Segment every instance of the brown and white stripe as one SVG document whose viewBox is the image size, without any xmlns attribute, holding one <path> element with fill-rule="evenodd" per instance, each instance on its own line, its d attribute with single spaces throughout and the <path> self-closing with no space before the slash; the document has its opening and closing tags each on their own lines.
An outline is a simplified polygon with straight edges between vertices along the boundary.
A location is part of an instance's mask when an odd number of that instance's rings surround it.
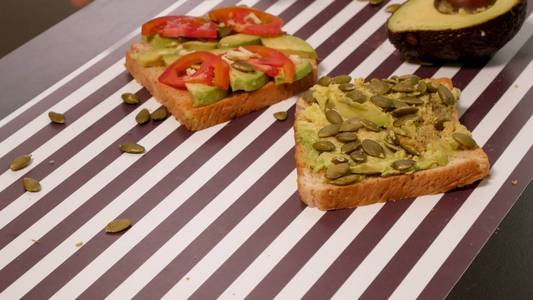
<svg viewBox="0 0 533 300">
<path fill-rule="evenodd" d="M 533 159 L 531 153 L 531 83 L 527 80 L 533 73 L 531 57 L 533 17 L 529 17 L 521 32 L 485 66 L 441 67 L 421 67 L 404 62 L 386 39 L 384 6 L 376 7 L 357 1 L 292 1 L 249 0 L 241 2 L 281 15 L 287 22 L 285 30 L 308 40 L 323 59 L 320 66 L 321 73 L 339 74 L 344 73 L 371 78 L 414 72 L 422 76 L 453 77 L 454 84 L 464 89 L 460 106 L 463 121 L 488 153 L 493 164 L 494 176 L 480 184 L 440 195 L 326 213 L 302 206 L 296 193 L 291 120 L 283 123 L 273 121 L 271 114 L 281 109 L 294 113 L 293 98 L 265 110 L 195 133 L 189 132 L 172 120 L 137 127 L 132 117 L 141 107 L 158 108 L 157 103 L 123 71 L 121 57 L 126 45 L 136 38 L 130 35 L 0 122 L 0 161 L 7 162 L 21 152 L 32 153 L 35 160 L 27 174 L 42 180 L 43 192 L 36 194 L 23 194 L 18 188 L 19 173 L 5 171 L 0 178 L 0 298 L 161 298 L 273 298 L 361 297 L 366 298 L 432 298 L 445 296 L 517 197 L 500 204 L 497 200 L 518 191 L 504 184 L 512 172 L 530 178 L 532 171 L 524 166 Z M 203 14 L 213 6 L 238 3 L 234 1 L 190 1 L 179 1 L 165 12 Z M 121 236 L 109 236 L 100 231 L 108 221 L 120 216 L 134 219 L 135 225 Z M 120 155 L 115 146 L 125 140 L 141 142 L 148 150 L 144 156 Z M 49 125 L 45 117 L 50 109 L 66 112 L 72 123 L 64 128 Z M 134 90 L 145 102 L 139 107 L 124 107 L 119 100 L 120 93 Z M 79 241 L 86 243 L 79 250 L 74 246 Z M 487 215 L 498 215 L 497 221 Z"/>
</svg>

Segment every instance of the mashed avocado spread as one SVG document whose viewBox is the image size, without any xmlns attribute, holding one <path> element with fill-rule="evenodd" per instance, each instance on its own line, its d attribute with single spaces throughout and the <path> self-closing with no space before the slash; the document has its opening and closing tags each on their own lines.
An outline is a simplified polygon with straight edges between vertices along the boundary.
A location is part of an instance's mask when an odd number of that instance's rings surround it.
<svg viewBox="0 0 533 300">
<path fill-rule="evenodd" d="M 303 96 L 307 103 L 302 117 L 295 122 L 297 143 L 301 146 L 303 158 L 306 166 L 316 172 L 323 172 L 327 183 L 339 185 L 351 184 L 370 176 L 388 176 L 409 173 L 446 165 L 458 150 L 477 148 L 468 130 L 458 122 L 455 110 L 456 103 L 460 95 L 460 91 L 441 80 L 422 79 L 415 75 L 395 76 L 383 80 L 373 79 L 367 82 L 362 79 L 353 80 L 348 76 L 342 75 L 332 78 L 324 76 Z"/>
</svg>

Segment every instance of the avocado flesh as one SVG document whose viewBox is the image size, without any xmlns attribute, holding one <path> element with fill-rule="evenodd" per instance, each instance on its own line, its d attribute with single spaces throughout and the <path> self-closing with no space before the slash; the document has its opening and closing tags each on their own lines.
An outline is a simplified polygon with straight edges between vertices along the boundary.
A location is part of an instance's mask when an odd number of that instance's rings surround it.
<svg viewBox="0 0 533 300">
<path fill-rule="evenodd" d="M 284 35 L 275 37 L 267 38 L 261 38 L 261 41 L 264 46 L 276 49 L 281 51 L 288 55 L 295 54 L 304 57 L 313 59 L 317 59 L 317 54 L 315 50 L 304 40 L 294 36 L 288 35 Z"/>
<path fill-rule="evenodd" d="M 250 72 L 244 72 L 231 68 L 230 73 L 230 85 L 232 90 L 235 91 L 242 90 L 247 92 L 254 91 L 260 88 L 266 84 L 269 80 L 267 76 L 263 73 L 258 71 Z"/>
<path fill-rule="evenodd" d="M 242 34 L 233 34 L 235 35 L 230 35 L 222 38 L 218 43 L 217 47 L 220 48 L 234 48 L 242 46 L 255 45 L 261 44 L 261 40 L 260 37 L 254 35 Z"/>
<path fill-rule="evenodd" d="M 222 99 L 227 95 L 228 91 L 216 87 L 198 83 L 186 83 L 186 87 L 192 97 L 192 103 L 193 107 L 199 107 L 209 105 L 214 103 Z"/>
<path fill-rule="evenodd" d="M 213 42 L 205 41 L 207 42 L 197 41 L 189 41 L 182 44 L 184 50 L 194 50 L 198 51 L 205 50 L 209 50 L 216 49 L 217 45 L 217 41 Z"/>
<path fill-rule="evenodd" d="M 312 72 L 312 66 L 310 62 L 306 59 L 302 59 L 299 63 L 295 64 L 295 68 L 294 81 L 300 80 Z M 278 75 L 274 79 L 275 84 L 281 84 L 286 83 L 283 72 Z"/>
<path fill-rule="evenodd" d="M 431 62 L 464 61 L 485 59 L 491 56 L 508 42 L 518 31 L 525 20 L 527 2 L 523 0 L 498 0 L 491 6 L 477 13 L 460 12 L 455 14 L 443 14 L 434 7 L 434 2 L 429 0 L 410 0 L 401 6 L 390 18 L 387 26 L 390 41 L 404 56 L 408 60 Z"/>
</svg>

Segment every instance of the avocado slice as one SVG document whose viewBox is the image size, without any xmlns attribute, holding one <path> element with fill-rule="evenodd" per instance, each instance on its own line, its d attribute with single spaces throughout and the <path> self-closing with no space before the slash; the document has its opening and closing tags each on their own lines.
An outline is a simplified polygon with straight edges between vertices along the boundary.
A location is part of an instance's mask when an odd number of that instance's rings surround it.
<svg viewBox="0 0 533 300">
<path fill-rule="evenodd" d="M 485 59 L 491 56 L 502 47 L 518 32 L 526 17 L 527 0 L 499 0 L 484 8 L 474 11 L 465 9 L 447 13 L 440 12 L 436 6 L 441 1 L 417 0 L 410 0 L 401 6 L 389 19 L 387 24 L 389 40 L 403 55 L 407 60 L 429 62 L 464 61 Z"/>
<path fill-rule="evenodd" d="M 304 40 L 294 36 L 290 35 L 281 35 L 281 36 L 266 38 L 261 38 L 261 43 L 265 46 L 279 50 L 283 52 L 288 55 L 295 54 L 304 57 L 313 59 L 317 59 L 317 54 L 315 50 Z"/>
<path fill-rule="evenodd" d="M 204 50 L 211 50 L 216 48 L 217 46 L 217 42 L 215 41 L 187 41 L 189 42 L 184 42 L 182 45 L 185 50 L 195 50 L 199 51 Z"/>
<path fill-rule="evenodd" d="M 266 84 L 269 80 L 267 76 L 262 72 L 257 71 L 251 72 L 244 72 L 231 68 L 230 73 L 230 84 L 233 91 L 242 90 L 247 92 L 256 90 L 260 88 Z"/>
<path fill-rule="evenodd" d="M 151 49 L 140 52 L 135 55 L 135 59 L 144 67 L 162 66 L 167 64 L 166 63 L 165 57 L 170 56 L 176 56 L 177 54 L 175 48 L 163 48 L 159 49 Z"/>
<path fill-rule="evenodd" d="M 192 97 L 192 103 L 193 107 L 197 107 L 204 106 L 214 103 L 227 96 L 228 90 L 221 89 L 216 87 L 198 83 L 186 83 L 186 87 Z"/>
<path fill-rule="evenodd" d="M 218 43 L 217 47 L 220 48 L 234 48 L 242 46 L 254 45 L 261 44 L 261 38 L 257 36 L 253 35 L 245 34 L 233 34 L 235 35 L 230 35 L 222 38 Z"/>
<path fill-rule="evenodd" d="M 295 64 L 295 72 L 294 81 L 300 80 L 312 72 L 312 66 L 310 62 L 306 59 L 302 59 L 299 63 Z M 285 83 L 284 73 L 280 73 L 279 75 L 274 78 L 275 83 L 277 84 L 281 84 Z"/>
<path fill-rule="evenodd" d="M 182 38 L 168 38 L 162 37 L 157 34 L 152 37 L 148 38 L 147 42 L 155 49 L 159 49 L 176 47 L 182 42 Z"/>
</svg>

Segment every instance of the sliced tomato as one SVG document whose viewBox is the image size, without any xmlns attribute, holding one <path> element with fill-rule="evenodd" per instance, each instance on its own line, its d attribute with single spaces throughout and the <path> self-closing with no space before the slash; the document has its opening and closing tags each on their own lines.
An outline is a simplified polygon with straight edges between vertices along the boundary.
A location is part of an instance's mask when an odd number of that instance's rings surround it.
<svg viewBox="0 0 533 300">
<path fill-rule="evenodd" d="M 263 72 L 269 76 L 273 77 L 277 76 L 282 71 L 286 82 L 290 83 L 294 81 L 295 71 L 295 66 L 293 62 L 283 53 L 277 50 L 263 46 L 253 45 L 251 46 L 245 46 L 244 48 L 249 51 L 257 54 L 261 57 L 259 58 L 250 59 L 249 62 L 256 70 Z"/>
<path fill-rule="evenodd" d="M 187 16 L 167 16 L 163 17 L 160 17 L 153 19 L 142 25 L 142 36 L 151 36 L 158 34 L 163 37 L 175 38 L 180 37 L 196 38 L 215 39 L 217 38 L 217 28 L 216 24 L 208 20 L 203 19 L 203 18 Z"/>
<path fill-rule="evenodd" d="M 224 24 L 230 27 L 237 32 L 267 37 L 277 36 L 281 34 L 281 29 L 283 22 L 281 18 L 256 9 L 244 7 L 227 7 L 211 10 L 208 14 L 209 18 L 213 21 Z"/>
<path fill-rule="evenodd" d="M 180 89 L 186 88 L 184 83 L 201 83 L 221 88 L 227 90 L 229 87 L 229 66 L 218 56 L 212 53 L 205 51 L 198 51 L 183 56 L 176 61 L 171 65 L 160 75 L 159 80 L 161 83 Z M 200 64 L 200 68 L 192 75 L 187 75 L 186 70 L 193 65 L 197 65 Z"/>
</svg>

